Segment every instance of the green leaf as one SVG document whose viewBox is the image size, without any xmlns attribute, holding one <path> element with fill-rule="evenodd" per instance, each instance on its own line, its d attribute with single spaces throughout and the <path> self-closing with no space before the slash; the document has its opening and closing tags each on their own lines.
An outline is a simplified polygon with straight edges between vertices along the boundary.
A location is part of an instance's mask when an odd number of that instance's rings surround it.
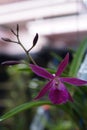
<svg viewBox="0 0 87 130">
<path fill-rule="evenodd" d="M 85 52 L 87 48 L 87 39 L 86 39 L 83 41 L 82 42 L 79 47 L 75 54 L 75 55 L 71 64 L 70 71 L 69 72 L 69 76 L 77 76 L 78 70 L 80 66 Z"/>
<path fill-rule="evenodd" d="M 25 103 L 14 108 L 0 117 L 0 121 L 6 120 L 7 119 L 19 113 L 20 112 L 21 112 L 28 109 L 42 105 L 46 104 L 51 105 L 53 105 L 48 101 L 37 101 L 35 102 L 36 101 L 33 102 Z"/>
</svg>

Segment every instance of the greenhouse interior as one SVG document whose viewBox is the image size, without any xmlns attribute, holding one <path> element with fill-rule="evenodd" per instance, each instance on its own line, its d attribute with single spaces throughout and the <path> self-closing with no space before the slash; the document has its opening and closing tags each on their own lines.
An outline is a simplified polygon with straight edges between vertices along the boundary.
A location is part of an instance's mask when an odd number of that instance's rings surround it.
<svg viewBox="0 0 87 130">
<path fill-rule="evenodd" d="M 87 130 L 87 20 L 87 0 L 0 0 L 0 130 Z"/>
</svg>

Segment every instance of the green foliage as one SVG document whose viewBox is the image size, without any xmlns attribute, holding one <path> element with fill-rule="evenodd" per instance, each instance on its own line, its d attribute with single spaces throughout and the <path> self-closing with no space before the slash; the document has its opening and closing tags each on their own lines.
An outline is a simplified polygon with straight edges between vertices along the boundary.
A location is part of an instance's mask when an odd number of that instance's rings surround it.
<svg viewBox="0 0 87 130">
<path fill-rule="evenodd" d="M 3 115 L 0 119 L 0 121 L 6 120 L 7 119 L 19 113 L 20 112 L 21 112 L 30 108 L 36 107 L 42 105 L 47 104 L 51 105 L 52 104 L 48 101 L 36 101 L 38 102 L 33 102 L 25 103 L 14 108 L 8 112 Z"/>
<path fill-rule="evenodd" d="M 73 124 L 72 121 L 65 120 L 67 121 L 63 120 L 59 120 L 56 125 L 49 129 L 52 130 L 71 130 L 72 129 L 73 130 L 74 126 L 74 122 Z"/>
<path fill-rule="evenodd" d="M 75 52 L 72 63 L 70 66 L 69 76 L 77 76 L 78 70 L 80 66 L 85 52 L 87 48 L 87 39 L 86 39 L 83 41 L 82 42 L 79 47 L 77 51 Z"/>
</svg>

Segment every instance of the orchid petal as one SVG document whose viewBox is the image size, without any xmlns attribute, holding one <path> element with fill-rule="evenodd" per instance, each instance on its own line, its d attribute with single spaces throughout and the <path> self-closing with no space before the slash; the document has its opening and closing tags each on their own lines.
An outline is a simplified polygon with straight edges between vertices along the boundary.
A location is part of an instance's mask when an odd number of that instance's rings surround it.
<svg viewBox="0 0 87 130">
<path fill-rule="evenodd" d="M 44 96 L 48 90 L 52 87 L 52 81 L 51 81 L 47 83 L 42 89 L 39 93 L 34 99 L 36 100 Z"/>
<path fill-rule="evenodd" d="M 40 67 L 37 65 L 30 64 L 30 68 L 31 68 L 33 72 L 42 77 L 48 79 L 53 79 L 55 77 L 43 68 L 41 67 Z"/>
<path fill-rule="evenodd" d="M 61 104 L 66 103 L 69 99 L 69 93 L 67 89 L 66 88 L 63 83 L 60 82 L 58 87 L 59 87 L 58 89 L 56 85 L 56 87 L 52 87 L 50 90 L 49 94 L 49 98 L 53 104 Z"/>
<path fill-rule="evenodd" d="M 67 53 L 67 54 L 60 64 L 59 65 L 58 69 L 56 73 L 56 76 L 60 76 L 61 74 L 64 70 L 68 63 L 69 59 L 69 53 Z"/>
<path fill-rule="evenodd" d="M 60 78 L 61 82 L 65 82 L 70 84 L 73 85 L 79 86 L 86 85 L 87 83 L 87 81 L 76 78 L 72 78 L 68 77 L 69 78 L 65 77 L 62 77 Z"/>
</svg>

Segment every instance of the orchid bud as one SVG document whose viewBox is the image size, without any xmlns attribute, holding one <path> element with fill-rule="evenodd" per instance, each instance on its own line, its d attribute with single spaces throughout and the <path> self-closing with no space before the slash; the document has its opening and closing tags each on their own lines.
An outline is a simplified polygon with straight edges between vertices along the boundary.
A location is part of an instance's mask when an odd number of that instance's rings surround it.
<svg viewBox="0 0 87 130">
<path fill-rule="evenodd" d="M 10 65 L 14 65 L 22 63 L 19 61 L 4 61 L 6 62 L 2 62 L 1 65 L 8 65 L 6 66 Z"/>
<path fill-rule="evenodd" d="M 19 32 L 19 25 L 17 23 L 17 36 Z"/>
<path fill-rule="evenodd" d="M 8 42 L 12 42 L 12 40 L 8 38 L 1 38 L 2 40 Z"/>
<path fill-rule="evenodd" d="M 33 46 L 35 46 L 38 40 L 38 34 L 37 32 L 33 40 Z"/>
</svg>

